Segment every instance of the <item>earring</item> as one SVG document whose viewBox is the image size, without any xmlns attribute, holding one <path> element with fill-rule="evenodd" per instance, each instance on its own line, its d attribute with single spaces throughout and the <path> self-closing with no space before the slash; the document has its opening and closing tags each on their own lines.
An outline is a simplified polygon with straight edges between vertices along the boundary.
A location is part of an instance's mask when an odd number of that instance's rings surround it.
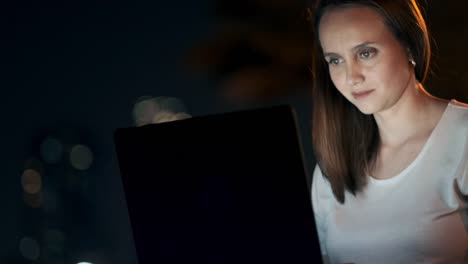
<svg viewBox="0 0 468 264">
<path fill-rule="evenodd" d="M 409 59 L 409 61 L 412 65 L 414 68 L 416 65 L 416 63 L 412 55 L 412 53 L 409 48 L 407 48 L 407 52 Z"/>
</svg>

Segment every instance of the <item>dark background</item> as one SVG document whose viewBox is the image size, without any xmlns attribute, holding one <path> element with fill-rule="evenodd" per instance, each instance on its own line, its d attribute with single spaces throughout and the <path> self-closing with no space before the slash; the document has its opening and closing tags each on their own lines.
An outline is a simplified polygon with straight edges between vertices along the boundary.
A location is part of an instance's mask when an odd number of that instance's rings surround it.
<svg viewBox="0 0 468 264">
<path fill-rule="evenodd" d="M 305 15 L 306 1 L 221 1 L 199 0 L 198 1 L 134 2 L 119 4 L 109 1 L 54 2 L 50 1 L 18 2 L 0 7 L 1 41 L 1 77 L 0 198 L 0 263 L 74 263 L 88 261 L 95 263 L 135 263 L 134 250 L 112 140 L 113 129 L 133 125 L 132 110 L 137 99 L 142 96 L 173 96 L 184 102 L 188 112 L 195 116 L 288 102 L 297 108 L 307 165 L 312 168 L 314 162 L 310 149 L 310 106 L 308 64 L 312 40 Z M 468 25 L 468 19 L 464 18 L 467 6 L 461 2 L 447 6 L 447 1 L 433 0 L 427 9 L 428 21 L 435 40 L 434 72 L 427 84 L 428 89 L 437 96 L 468 102 L 467 52 L 468 36 L 465 29 Z M 33 166 L 39 167 L 42 178 L 42 201 L 37 208 L 26 204 L 21 179 L 22 171 Z M 92 150 L 94 159 L 89 170 L 77 170 L 69 165 L 67 153 L 74 144 L 84 144 Z M 59 163 L 48 164 L 41 160 L 40 145 L 47 136 L 60 138 L 65 147 Z M 24 237 L 34 239 L 38 244 L 30 243 Z M 32 258 L 38 246 L 41 253 Z"/>
</svg>

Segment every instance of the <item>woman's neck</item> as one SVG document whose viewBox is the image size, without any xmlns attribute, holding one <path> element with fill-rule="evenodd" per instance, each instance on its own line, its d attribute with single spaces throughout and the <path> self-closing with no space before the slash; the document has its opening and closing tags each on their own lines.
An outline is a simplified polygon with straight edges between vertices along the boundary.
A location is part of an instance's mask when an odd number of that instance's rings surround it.
<svg viewBox="0 0 468 264">
<path fill-rule="evenodd" d="M 440 119 L 445 109 L 447 102 L 443 100 L 433 97 L 424 91 L 422 85 L 418 83 L 412 87 L 408 87 L 402 96 L 392 107 L 374 115 L 379 131 L 381 146 L 398 147 L 413 139 L 418 139 L 422 137 L 428 137 Z"/>
</svg>

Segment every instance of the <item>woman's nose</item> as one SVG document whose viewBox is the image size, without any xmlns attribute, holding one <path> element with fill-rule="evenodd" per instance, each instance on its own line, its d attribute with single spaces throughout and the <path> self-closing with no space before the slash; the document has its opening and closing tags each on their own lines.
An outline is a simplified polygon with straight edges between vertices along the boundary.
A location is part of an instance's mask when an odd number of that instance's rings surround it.
<svg viewBox="0 0 468 264">
<path fill-rule="evenodd" d="M 357 63 L 349 63 L 347 66 L 347 76 L 346 76 L 348 84 L 354 86 L 361 83 L 365 80 L 363 73 L 362 75 L 362 70 L 360 65 Z"/>
</svg>

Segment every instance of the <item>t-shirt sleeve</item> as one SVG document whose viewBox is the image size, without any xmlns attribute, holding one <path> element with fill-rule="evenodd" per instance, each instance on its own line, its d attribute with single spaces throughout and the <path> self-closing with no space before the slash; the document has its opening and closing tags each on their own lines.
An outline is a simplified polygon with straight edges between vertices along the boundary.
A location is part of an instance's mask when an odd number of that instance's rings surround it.
<svg viewBox="0 0 468 264">
<path fill-rule="evenodd" d="M 327 252 L 326 248 L 325 241 L 327 230 L 327 224 L 326 222 L 328 214 L 331 212 L 334 202 L 334 198 L 330 183 L 328 181 L 323 175 L 318 165 L 314 169 L 312 184 L 311 192 L 312 198 L 312 202 L 314 213 L 318 234 L 320 241 L 320 245 L 323 256 L 327 256 Z"/>
</svg>

